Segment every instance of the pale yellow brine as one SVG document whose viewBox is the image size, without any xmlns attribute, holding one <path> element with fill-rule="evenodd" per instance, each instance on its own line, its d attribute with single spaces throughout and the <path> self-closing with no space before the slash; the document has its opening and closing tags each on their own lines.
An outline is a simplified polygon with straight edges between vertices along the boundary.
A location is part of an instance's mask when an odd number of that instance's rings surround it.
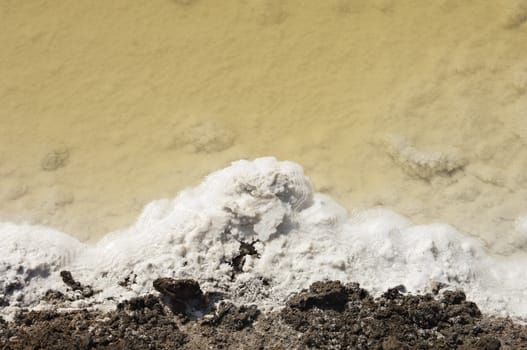
<svg viewBox="0 0 527 350">
<path fill-rule="evenodd" d="M 0 219 L 54 226 L 83 240 L 94 241 L 106 233 L 129 226 L 149 201 L 176 195 L 179 190 L 196 184 L 207 174 L 235 160 L 269 155 L 301 163 L 317 191 L 329 194 L 351 211 L 378 206 L 391 208 L 418 223 L 447 222 L 467 234 L 479 236 L 497 252 L 509 252 L 527 243 L 515 229 L 515 219 L 527 213 L 527 7 L 523 1 L 391 0 L 210 0 L 18 1 L 0 0 Z"/>
</svg>

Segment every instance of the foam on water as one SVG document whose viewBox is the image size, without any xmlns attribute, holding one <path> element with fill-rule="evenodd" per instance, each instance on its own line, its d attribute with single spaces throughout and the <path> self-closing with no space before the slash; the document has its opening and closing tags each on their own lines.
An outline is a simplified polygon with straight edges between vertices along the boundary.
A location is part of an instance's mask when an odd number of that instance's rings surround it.
<svg viewBox="0 0 527 350">
<path fill-rule="evenodd" d="M 276 307 L 282 305 L 289 294 L 322 279 L 339 279 L 343 281 L 357 281 L 375 293 L 402 283 L 412 292 L 431 290 L 435 282 L 465 289 L 469 299 L 478 303 L 484 312 L 527 319 L 527 310 L 523 301 L 527 298 L 527 273 L 524 268 L 527 258 L 522 256 L 500 258 L 487 255 L 480 241 L 463 235 L 447 224 L 416 225 L 396 213 L 381 208 L 349 213 L 329 197 L 313 192 L 309 181 L 299 165 L 270 158 L 260 158 L 253 161 L 237 161 L 229 167 L 211 174 L 198 187 L 181 192 L 175 199 L 158 200 L 147 205 L 135 223 L 128 229 L 110 234 L 94 245 L 84 244 L 65 234 L 45 227 L 0 223 L 0 289 L 11 304 L 2 310 L 3 315 L 10 315 L 20 307 L 47 307 L 41 299 L 48 288 L 66 291 L 58 273 L 62 270 L 70 270 L 75 279 L 100 291 L 90 298 L 71 302 L 71 307 L 114 305 L 115 301 L 152 291 L 152 281 L 161 276 L 197 279 L 205 290 L 222 291 L 235 302 L 256 303 L 263 307 Z M 239 254 L 240 242 L 254 243 L 260 256 L 247 256 L 240 274 L 234 274 L 230 261 Z M 517 218 L 518 237 L 526 236 L 527 219 Z M 135 274 L 130 285 L 124 286 L 118 283 Z"/>
</svg>

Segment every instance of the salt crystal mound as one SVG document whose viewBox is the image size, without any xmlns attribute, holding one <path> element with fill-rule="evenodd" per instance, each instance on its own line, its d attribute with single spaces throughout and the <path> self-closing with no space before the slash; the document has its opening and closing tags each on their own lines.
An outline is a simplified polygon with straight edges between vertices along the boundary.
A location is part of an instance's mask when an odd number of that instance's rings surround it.
<svg viewBox="0 0 527 350">
<path fill-rule="evenodd" d="M 28 225 L 17 225 L 10 223 L 0 223 L 0 300 L 5 299 L 10 300 L 10 306 L 0 310 L 0 314 L 9 314 L 15 312 L 19 307 L 35 305 L 47 289 L 54 288 L 60 283 L 59 273 L 62 268 L 69 265 L 81 252 L 84 245 L 74 238 L 63 233 L 47 228 Z"/>
<path fill-rule="evenodd" d="M 204 289 L 224 292 L 226 297 L 237 303 L 255 303 L 264 308 L 281 307 L 290 294 L 317 280 L 330 279 L 358 282 L 374 293 L 403 283 L 410 292 L 426 292 L 439 282 L 454 288 L 463 288 L 470 299 L 476 302 L 484 312 L 527 320 L 527 308 L 523 302 L 527 297 L 527 273 L 523 267 L 527 260 L 524 256 L 494 258 L 486 254 L 480 241 L 464 236 L 447 224 L 414 225 L 404 217 L 385 209 L 373 209 L 349 214 L 329 197 L 314 193 L 300 166 L 290 162 L 280 162 L 272 158 L 260 158 L 253 161 L 236 161 L 229 167 L 211 174 L 198 187 L 181 192 L 175 199 L 155 201 L 147 205 L 135 224 L 123 231 L 110 234 L 94 245 L 86 245 L 64 234 L 47 228 L 6 223 L 0 225 L 0 291 L 11 306 L 1 309 L 1 314 L 8 315 L 20 307 L 42 308 L 48 305 L 40 299 L 48 288 L 66 292 L 66 287 L 59 277 L 60 270 L 69 270 L 80 283 L 91 285 L 96 292 L 92 297 L 69 302 L 68 307 L 113 307 L 117 301 L 152 291 L 152 281 L 159 277 L 193 278 L 199 281 Z M 239 254 L 240 242 L 253 243 L 259 255 L 246 255 L 242 267 L 235 271 L 231 263 Z M 518 230 L 525 230 L 525 219 L 519 218 Z M 75 299 L 75 293 L 70 291 L 71 300 Z"/>
</svg>

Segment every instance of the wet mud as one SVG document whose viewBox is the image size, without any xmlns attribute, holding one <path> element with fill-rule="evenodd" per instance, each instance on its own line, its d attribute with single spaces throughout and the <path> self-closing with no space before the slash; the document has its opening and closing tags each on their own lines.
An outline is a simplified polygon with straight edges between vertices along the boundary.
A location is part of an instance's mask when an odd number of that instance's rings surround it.
<svg viewBox="0 0 527 350">
<path fill-rule="evenodd" d="M 435 295 L 407 295 L 402 286 L 387 290 L 382 296 L 375 298 L 356 283 L 344 284 L 338 281 L 323 281 L 312 284 L 310 288 L 290 297 L 285 307 L 278 311 L 264 312 L 254 305 L 236 305 L 226 300 L 208 299 L 195 281 L 165 279 L 157 283 L 160 295 L 149 294 L 119 303 L 114 310 L 107 312 L 86 309 L 63 312 L 53 311 L 20 311 L 12 322 L 0 321 L 0 348 L 5 349 L 221 349 L 487 349 L 527 349 L 527 327 L 507 319 L 483 316 L 477 305 L 467 300 L 463 291 L 448 291 Z M 194 307 L 180 308 L 175 313 L 166 298 Z"/>
</svg>

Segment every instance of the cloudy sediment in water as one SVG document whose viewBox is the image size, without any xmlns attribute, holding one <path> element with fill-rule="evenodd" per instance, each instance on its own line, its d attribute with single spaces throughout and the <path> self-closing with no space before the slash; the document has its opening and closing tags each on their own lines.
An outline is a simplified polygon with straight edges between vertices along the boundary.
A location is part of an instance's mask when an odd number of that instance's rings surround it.
<svg viewBox="0 0 527 350">
<path fill-rule="evenodd" d="M 247 261 L 247 274 L 238 276 L 235 283 L 264 276 L 272 278 L 277 298 L 287 295 L 286 285 L 305 286 L 309 279 L 301 271 L 311 271 L 312 276 L 359 280 L 374 289 L 401 283 L 421 291 L 433 280 L 464 286 L 488 311 L 526 315 L 518 307 L 524 287 L 513 282 L 522 277 L 519 267 L 527 241 L 527 68 L 527 6 L 524 1 L 383 1 L 339 0 L 307 3 L 299 0 L 217 1 L 210 0 L 133 2 L 120 0 L 108 2 L 83 1 L 59 4 L 0 1 L 0 210 L 3 258 L 2 273 L 13 279 L 27 277 L 27 303 L 33 305 L 44 285 L 54 286 L 57 270 L 67 267 L 86 278 L 105 272 L 111 282 L 134 270 L 142 275 L 134 293 L 141 293 L 156 274 L 199 276 L 205 282 L 215 270 L 219 287 L 229 275 L 221 260 L 232 258 L 239 238 L 258 239 L 261 258 Z M 248 220 L 252 231 L 226 238 L 223 234 L 233 213 Z M 304 188 L 292 198 L 275 193 L 266 176 L 286 173 L 275 178 L 278 184 Z M 240 181 L 249 186 L 246 192 L 233 192 L 212 198 L 203 192 L 217 193 Z M 271 155 L 300 165 L 264 160 L 229 164 L 233 161 Z M 277 276 L 265 270 L 275 265 L 293 276 Z M 16 264 L 34 266 L 17 276 Z M 187 254 L 197 265 L 182 266 Z M 223 212 L 226 202 L 235 204 L 230 213 Z M 419 259 L 409 247 L 422 247 Z M 56 247 L 44 253 L 40 249 L 48 244 Z M 177 193 L 202 182 L 195 190 Z M 201 182 L 207 174 L 225 168 L 214 175 Z M 193 236 L 200 245 L 185 243 Z M 205 264 L 201 275 L 193 269 Z M 421 271 L 431 263 L 436 269 Z M 295 255 L 303 262 L 295 267 Z"/>
</svg>

